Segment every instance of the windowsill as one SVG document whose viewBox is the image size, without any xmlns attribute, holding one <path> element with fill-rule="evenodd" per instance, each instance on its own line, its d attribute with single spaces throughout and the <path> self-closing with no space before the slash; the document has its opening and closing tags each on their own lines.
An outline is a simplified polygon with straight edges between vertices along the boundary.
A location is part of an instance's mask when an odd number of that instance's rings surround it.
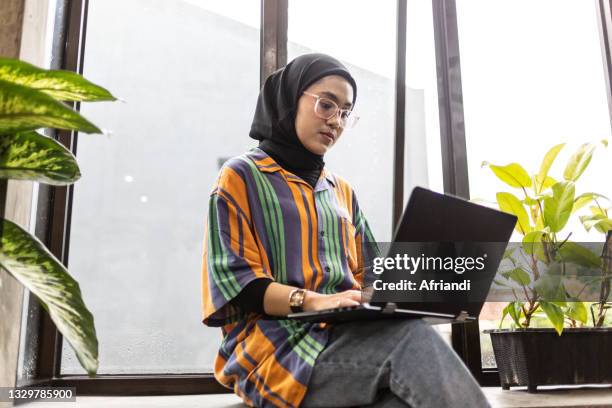
<svg viewBox="0 0 612 408">
<path fill-rule="evenodd" d="M 501 387 L 483 387 L 484 392 L 493 407 L 506 407 L 510 408 L 515 407 L 528 407 L 532 408 L 539 407 L 612 407 L 612 388 L 608 385 L 595 385 L 591 386 L 574 386 L 556 387 L 548 386 L 538 387 L 537 393 L 527 393 L 527 387 L 514 387 L 509 390 L 502 390 Z"/>
<path fill-rule="evenodd" d="M 566 387 L 562 389 L 555 387 L 543 387 L 537 393 L 531 394 L 527 392 L 526 387 L 517 387 L 510 390 L 503 390 L 499 387 L 483 387 L 485 394 L 494 408 L 509 407 L 528 407 L 532 408 L 539 407 L 612 407 L 612 386 L 593 386 L 591 387 Z M 160 407 L 182 407 L 240 408 L 245 406 L 238 397 L 232 394 L 211 394 L 207 395 L 153 396 L 84 396 L 77 399 L 78 407 L 91 408 L 107 408 L 131 406 L 144 406 L 152 408 Z M 49 407 L 48 403 L 42 402 L 34 402 L 20 405 L 28 408 Z M 51 408 L 75 408 L 74 402 L 67 403 L 53 403 Z"/>
</svg>

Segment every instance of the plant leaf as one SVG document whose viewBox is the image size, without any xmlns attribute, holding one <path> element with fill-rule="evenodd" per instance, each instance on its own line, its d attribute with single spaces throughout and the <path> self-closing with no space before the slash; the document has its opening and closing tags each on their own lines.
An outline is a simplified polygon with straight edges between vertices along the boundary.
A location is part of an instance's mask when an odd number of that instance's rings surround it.
<svg viewBox="0 0 612 408">
<path fill-rule="evenodd" d="M 505 278 L 510 279 L 523 286 L 528 286 L 531 281 L 529 274 L 519 267 L 507 272 L 501 273 Z"/>
<path fill-rule="evenodd" d="M 580 265 L 591 268 L 599 268 L 601 265 L 601 258 L 596 254 L 587 248 L 574 242 L 568 241 L 559 247 L 558 252 L 563 261 Z"/>
<path fill-rule="evenodd" d="M 550 227 L 551 232 L 560 232 L 566 224 L 570 216 L 574 203 L 575 189 L 574 182 L 558 182 L 552 187 L 553 193 L 553 197 L 544 197 L 544 216 L 545 224 Z"/>
<path fill-rule="evenodd" d="M 0 80 L 0 135 L 11 134 L 47 127 L 63 129 L 76 130 L 87 133 L 100 133 L 102 131 L 78 113 L 64 104 L 37 90 Z"/>
<path fill-rule="evenodd" d="M 65 185 L 72 184 L 81 177 L 77 161 L 73 154 L 61 144 L 55 140 L 34 132 L 25 132 L 14 135 L 8 135 L 0 136 L 0 178 L 23 180 L 27 180 L 55 185 Z"/>
<path fill-rule="evenodd" d="M 565 310 L 565 314 L 570 318 L 586 324 L 588 320 L 588 316 L 587 309 L 584 303 L 578 300 L 573 298 L 572 300 L 567 303 L 567 307 Z"/>
<path fill-rule="evenodd" d="M 592 201 L 597 198 L 602 198 L 608 201 L 610 200 L 605 196 L 600 194 L 589 192 L 588 193 L 584 193 L 578 196 L 574 201 L 574 205 L 572 210 L 572 214 L 574 213 L 585 206 Z"/>
<path fill-rule="evenodd" d="M 519 188 L 524 187 L 531 187 L 532 183 L 531 177 L 521 165 L 517 163 L 511 163 L 505 166 L 500 166 L 489 164 L 485 161 L 482 165 L 488 165 L 497 177 L 504 182 L 510 186 Z"/>
<path fill-rule="evenodd" d="M 606 216 L 605 210 L 602 208 L 598 206 L 590 206 L 589 209 L 590 210 L 592 215 L 597 216 Z"/>
<path fill-rule="evenodd" d="M 534 283 L 534 286 L 543 301 L 544 300 L 550 302 L 566 302 L 566 292 L 563 283 L 562 276 L 555 271 L 554 267 L 550 267 L 541 274 L 540 278 Z"/>
<path fill-rule="evenodd" d="M 517 327 L 520 327 L 520 318 L 522 313 L 521 304 L 520 302 L 514 301 L 515 302 L 511 302 L 504 308 L 502 313 L 504 318 L 506 315 L 510 315 Z"/>
<path fill-rule="evenodd" d="M 71 344 L 83 368 L 91 375 L 96 373 L 98 365 L 98 344 L 92 315 L 83 302 L 79 285 L 69 274 L 65 268 L 44 246 L 39 240 L 17 225 L 8 220 L 3 220 L 3 227 L 0 252 L 0 265 L 32 292 L 36 295 L 65 339 Z"/>
<path fill-rule="evenodd" d="M 5 58 L 0 58 L 0 80 L 26 86 L 40 91 L 58 100 L 71 101 L 112 101 L 116 99 L 109 91 L 87 80 L 78 74 L 70 71 L 48 70 L 42 69 L 22 61 Z"/>
<path fill-rule="evenodd" d="M 503 192 L 496 193 L 497 200 L 500 210 L 515 215 L 518 219 L 516 227 L 515 227 L 518 232 L 524 235 L 531 231 L 531 227 L 529 223 L 529 218 L 523 205 L 519 199 L 511 193 Z"/>
<path fill-rule="evenodd" d="M 542 242 L 542 237 L 546 234 L 542 231 L 536 230 L 529 233 L 525 235 L 522 241 L 522 248 L 526 254 L 534 254 L 538 259 L 542 260 L 546 260 L 546 256 L 544 250 Z"/>
<path fill-rule="evenodd" d="M 498 328 L 502 328 L 503 323 L 505 318 L 508 314 L 508 305 L 502 310 L 502 314 Z"/>
<path fill-rule="evenodd" d="M 564 177 L 566 181 L 576 181 L 584 171 L 590 162 L 592 158 L 593 153 L 596 147 L 594 144 L 589 143 L 585 143 L 575 152 L 569 160 L 564 172 Z"/>
<path fill-rule="evenodd" d="M 563 328 L 564 320 L 564 316 L 562 308 L 552 303 L 544 301 L 540 301 L 540 306 L 544 312 L 546 316 L 553 326 L 558 334 L 561 335 Z"/>
<path fill-rule="evenodd" d="M 544 157 L 540 166 L 540 169 L 536 177 L 537 184 L 534 189 L 537 194 L 554 184 L 554 182 L 545 187 L 545 185 L 548 178 L 547 175 L 550 168 L 556 158 L 558 154 L 565 145 L 565 142 L 554 146 L 546 153 Z"/>
<path fill-rule="evenodd" d="M 593 228 L 596 228 L 598 232 L 605 233 L 610 230 L 612 230 L 612 219 L 607 217 L 603 214 L 597 214 L 590 216 L 579 216 L 580 220 L 587 231 L 589 231 Z"/>
<path fill-rule="evenodd" d="M 536 177 L 536 181 L 540 186 L 539 193 L 540 193 L 546 190 L 553 185 L 557 183 L 557 181 L 553 178 L 549 176 L 546 176 L 543 183 Z"/>
</svg>

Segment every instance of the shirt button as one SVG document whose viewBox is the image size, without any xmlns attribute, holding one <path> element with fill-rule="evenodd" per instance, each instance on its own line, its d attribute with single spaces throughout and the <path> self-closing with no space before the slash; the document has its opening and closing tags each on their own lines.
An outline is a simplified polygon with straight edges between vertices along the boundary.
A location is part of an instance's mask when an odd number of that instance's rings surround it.
<svg viewBox="0 0 612 408">
<path fill-rule="evenodd" d="M 326 266 L 325 269 L 326 272 L 330 272 L 331 268 L 328 266 Z"/>
<path fill-rule="evenodd" d="M 325 236 L 325 231 L 320 231 L 320 235 L 323 236 Z"/>
</svg>

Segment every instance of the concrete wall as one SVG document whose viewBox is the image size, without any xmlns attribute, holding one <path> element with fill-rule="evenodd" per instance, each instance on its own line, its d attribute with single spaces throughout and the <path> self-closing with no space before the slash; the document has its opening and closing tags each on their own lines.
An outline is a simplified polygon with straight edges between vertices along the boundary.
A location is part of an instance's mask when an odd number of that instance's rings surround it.
<svg viewBox="0 0 612 408">
<path fill-rule="evenodd" d="M 17 57 L 37 65 L 44 65 L 45 36 L 47 24 L 48 6 L 48 0 L 1 0 L 0 5 L 0 56 L 13 58 Z M 0 386 L 15 387 L 23 298 L 23 287 L 5 271 L 0 269 L 0 338 Z M 0 187 L 6 189 L 6 202 L 4 211 L 5 217 L 16 222 L 27 229 L 29 225 L 33 191 L 31 182 L 16 182 L 10 181 Z"/>
</svg>

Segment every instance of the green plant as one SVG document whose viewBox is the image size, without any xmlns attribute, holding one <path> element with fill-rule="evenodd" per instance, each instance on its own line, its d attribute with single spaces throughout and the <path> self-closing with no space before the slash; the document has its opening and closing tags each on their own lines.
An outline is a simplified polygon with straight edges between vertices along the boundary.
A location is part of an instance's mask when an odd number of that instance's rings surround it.
<svg viewBox="0 0 612 408">
<path fill-rule="evenodd" d="M 76 73 L 42 69 L 18 60 L 0 58 L 0 179 L 26 180 L 60 186 L 72 184 L 80 178 L 78 163 L 71 152 L 55 140 L 35 131 L 41 128 L 53 128 L 79 131 L 85 133 L 102 133 L 99 129 L 64 102 L 89 101 L 112 101 L 116 99 L 107 90 L 88 81 Z M 80 363 L 89 375 L 95 375 L 98 367 L 98 345 L 93 318 L 83 301 L 79 286 L 59 260 L 34 236 L 18 225 L 6 219 L 0 221 L 0 266 L 30 290 L 39 300 L 66 340 L 71 344 Z"/>
<path fill-rule="evenodd" d="M 610 218 L 610 213 L 612 207 L 606 208 L 596 199 L 595 206 L 590 206 L 591 215 L 584 215 L 579 217 L 584 227 L 588 231 L 594 229 L 605 235 L 605 244 L 602 251 L 601 281 L 598 302 L 591 304 L 590 309 L 592 320 L 595 327 L 603 327 L 605 320 L 607 311 L 612 308 L 608 300 L 610 296 L 612 275 L 612 218 Z"/>
<path fill-rule="evenodd" d="M 576 183 L 588 166 L 597 144 L 585 143 L 570 158 L 566 165 L 560 181 L 548 175 L 550 168 L 565 144 L 556 145 L 546 153 L 537 173 L 531 175 L 518 162 L 502 166 L 482 162 L 482 166 L 488 166 L 497 177 L 507 185 L 522 192 L 522 199 L 509 192 L 498 192 L 496 196 L 497 204 L 502 211 L 513 214 L 518 218 L 516 230 L 523 237 L 520 247 L 510 247 L 503 257 L 512 266 L 499 274 L 494 283 L 498 286 L 508 288 L 516 298 L 503 309 L 502 322 L 508 315 L 517 327 L 527 328 L 531 325 L 533 317 L 544 316 L 560 335 L 565 324 L 574 327 L 588 323 L 587 303 L 579 300 L 580 291 L 569 290 L 566 278 L 569 267 L 578 271 L 595 269 L 602 270 L 602 258 L 590 249 L 570 240 L 571 232 L 563 237 L 562 233 L 569 220 L 582 208 L 594 202 L 598 211 L 591 216 L 580 219 L 586 227 L 604 229 L 610 221 L 599 202 L 607 200 L 603 195 L 591 192 L 576 195 Z M 602 285 L 610 279 L 603 274 L 597 278 Z M 605 317 L 605 307 L 599 316 L 602 323 Z M 608 146 L 605 139 L 602 146 Z"/>
</svg>

